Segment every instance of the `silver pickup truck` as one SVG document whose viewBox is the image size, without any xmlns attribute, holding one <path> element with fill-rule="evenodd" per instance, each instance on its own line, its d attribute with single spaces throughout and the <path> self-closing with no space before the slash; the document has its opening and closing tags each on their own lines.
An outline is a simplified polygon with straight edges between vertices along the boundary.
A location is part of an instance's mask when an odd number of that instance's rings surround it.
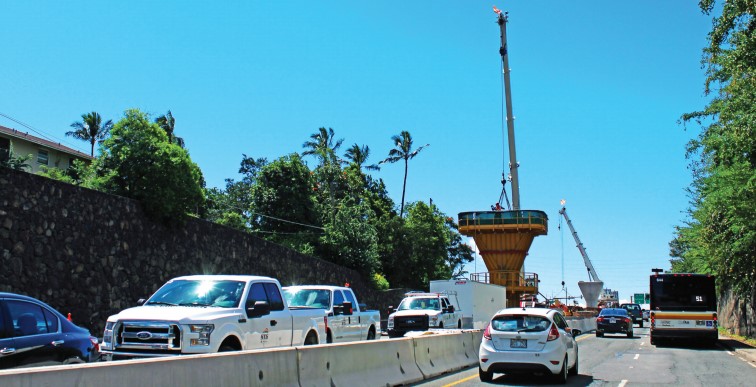
<svg viewBox="0 0 756 387">
<path fill-rule="evenodd" d="M 345 287 L 317 285 L 296 286 L 284 287 L 284 297 L 292 310 L 312 308 L 325 309 L 328 314 L 327 341 L 329 343 L 376 339 L 380 328 L 380 313 L 375 310 L 366 310 L 358 302 L 351 288 Z"/>
</svg>

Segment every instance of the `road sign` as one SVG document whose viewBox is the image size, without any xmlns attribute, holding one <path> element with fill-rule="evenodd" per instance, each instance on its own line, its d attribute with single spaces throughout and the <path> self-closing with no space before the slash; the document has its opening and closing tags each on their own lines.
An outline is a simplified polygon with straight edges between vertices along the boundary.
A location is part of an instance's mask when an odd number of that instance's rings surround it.
<svg viewBox="0 0 756 387">
<path fill-rule="evenodd" d="M 641 304 L 645 303 L 645 294 L 639 293 L 635 293 L 633 296 L 633 302 L 637 304 Z"/>
</svg>

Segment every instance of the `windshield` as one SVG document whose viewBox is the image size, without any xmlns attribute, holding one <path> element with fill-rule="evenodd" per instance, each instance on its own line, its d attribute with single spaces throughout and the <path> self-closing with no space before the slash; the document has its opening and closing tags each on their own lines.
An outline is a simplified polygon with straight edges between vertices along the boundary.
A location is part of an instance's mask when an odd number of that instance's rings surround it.
<svg viewBox="0 0 756 387">
<path fill-rule="evenodd" d="M 502 315 L 494 318 L 491 322 L 491 328 L 497 331 L 510 332 L 539 332 L 547 330 L 552 325 L 549 319 L 543 316 L 529 315 Z"/>
<path fill-rule="evenodd" d="M 289 307 L 306 307 L 320 309 L 329 309 L 330 305 L 330 291 L 325 289 L 284 289 L 284 297 Z"/>
<path fill-rule="evenodd" d="M 245 285 L 245 282 L 235 281 L 210 281 L 188 280 L 176 280 L 170 282 L 159 289 L 144 305 L 152 305 L 189 306 L 208 306 L 228 308 L 233 308 L 238 307 L 240 302 Z"/>
<path fill-rule="evenodd" d="M 403 300 L 399 305 L 398 310 L 441 310 L 440 303 L 438 298 L 432 298 L 408 298 Z"/>
<path fill-rule="evenodd" d="M 606 309 L 602 309 L 600 313 L 600 316 L 628 316 L 628 312 L 626 309 L 614 308 L 610 308 Z"/>
</svg>

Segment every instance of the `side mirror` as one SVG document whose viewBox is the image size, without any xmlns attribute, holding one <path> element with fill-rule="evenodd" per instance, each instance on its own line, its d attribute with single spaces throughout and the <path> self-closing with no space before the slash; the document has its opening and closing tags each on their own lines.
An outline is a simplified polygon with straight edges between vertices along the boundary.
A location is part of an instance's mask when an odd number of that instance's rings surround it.
<svg viewBox="0 0 756 387">
<path fill-rule="evenodd" d="M 353 303 L 346 301 L 342 304 L 342 314 L 347 315 L 352 315 L 353 313 L 353 309 L 352 304 Z"/>
<path fill-rule="evenodd" d="M 142 298 L 140 298 L 137 302 L 137 306 L 142 306 L 146 301 L 146 299 Z"/>
<path fill-rule="evenodd" d="M 583 333 L 581 331 L 576 329 L 572 329 L 572 331 L 571 332 L 573 337 L 576 337 Z"/>
<path fill-rule="evenodd" d="M 449 311 L 449 313 L 453 313 L 455 310 L 454 306 L 453 305 L 449 305 L 448 309 Z"/>
<path fill-rule="evenodd" d="M 261 317 L 270 313 L 270 306 L 267 302 L 263 301 L 257 301 L 253 304 L 249 300 L 246 305 L 246 312 L 248 317 L 251 318 Z"/>
<path fill-rule="evenodd" d="M 333 308 L 333 315 L 342 315 L 343 313 L 343 306 L 341 305 L 334 305 Z"/>
</svg>

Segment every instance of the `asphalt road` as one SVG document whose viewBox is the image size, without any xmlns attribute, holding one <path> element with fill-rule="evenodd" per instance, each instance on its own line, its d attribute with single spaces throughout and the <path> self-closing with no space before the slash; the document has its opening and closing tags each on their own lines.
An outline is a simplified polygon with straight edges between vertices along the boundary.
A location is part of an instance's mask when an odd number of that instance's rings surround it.
<svg viewBox="0 0 756 387">
<path fill-rule="evenodd" d="M 738 357 L 736 353 L 731 352 L 721 345 L 710 347 L 679 343 L 660 347 L 649 345 L 648 327 L 642 328 L 635 327 L 635 338 L 618 335 L 607 335 L 598 339 L 593 333 L 583 334 L 577 338 L 579 347 L 579 375 L 568 378 L 567 386 L 644 386 L 653 385 L 676 386 L 739 386 L 756 385 L 756 367 Z M 477 386 L 490 385 L 479 381 L 478 368 L 474 367 L 446 375 L 418 384 L 425 387 Z M 492 385 L 529 386 L 551 385 L 552 381 L 542 376 L 495 374 Z"/>
</svg>

